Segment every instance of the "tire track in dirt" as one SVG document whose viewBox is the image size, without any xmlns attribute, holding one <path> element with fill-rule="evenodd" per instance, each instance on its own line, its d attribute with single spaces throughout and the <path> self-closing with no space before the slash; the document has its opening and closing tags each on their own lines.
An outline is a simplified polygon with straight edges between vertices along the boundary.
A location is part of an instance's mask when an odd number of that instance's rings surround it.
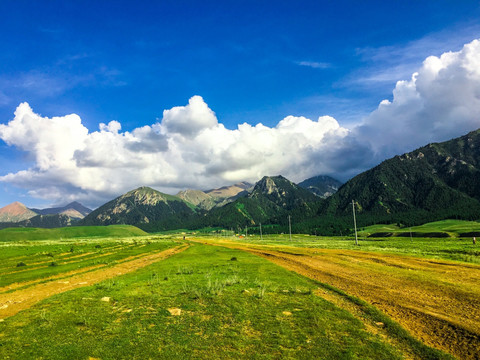
<svg viewBox="0 0 480 360">
<path fill-rule="evenodd" d="M 22 261 L 27 261 L 29 267 L 35 266 L 51 262 L 52 261 L 64 261 L 66 262 L 75 259 L 92 255 L 105 254 L 99 251 L 95 251 L 93 252 L 84 252 L 77 254 L 70 252 L 66 252 L 58 254 L 54 254 L 50 259 L 33 262 L 29 262 L 32 256 L 32 255 L 23 255 L 14 257 L 10 257 L 8 260 L 12 263 L 7 265 L 1 264 L 0 267 L 0 271 L 2 270 L 11 268 L 15 266 L 15 262 Z M 134 244 L 126 246 L 124 245 L 117 245 L 104 247 L 100 250 L 105 251 L 109 250 L 109 254 L 113 253 L 112 250 L 125 249 L 136 246 Z M 7 273 L 12 273 L 19 272 L 26 269 L 14 269 Z M 33 256 L 43 255 L 42 253 L 38 253 Z M 43 256 L 48 256 L 45 251 Z M 3 274 L 7 274 L 5 271 Z"/>
<path fill-rule="evenodd" d="M 102 264 L 82 267 L 78 269 L 50 276 L 43 278 L 39 278 L 30 281 L 16 282 L 0 287 L 0 294 L 3 293 L 20 288 L 23 288 L 34 285 L 50 281 L 64 279 L 74 275 L 77 275 L 89 272 L 96 269 L 103 268 L 107 268 L 111 266 L 107 262 Z M 120 259 L 113 261 L 117 264 L 119 264 L 137 259 L 147 255 L 143 253 Z M 42 267 L 38 267 L 29 270 L 36 270 Z M 68 264 L 70 263 L 60 263 L 60 265 Z M 91 260 L 96 260 L 99 258 L 92 258 Z M 114 253 L 108 253 L 109 256 Z M 79 266 L 81 263 L 79 261 Z"/>
<path fill-rule="evenodd" d="M 82 259 L 78 260 L 78 257 L 71 262 L 69 258 L 67 261 L 63 261 L 53 258 L 49 260 L 35 263 L 28 264 L 28 267 L 23 267 L 19 269 L 15 269 L 9 272 L 2 273 L 2 275 L 15 275 L 28 272 L 33 271 L 44 268 L 48 268 L 52 262 L 58 263 L 60 265 L 65 265 L 79 263 L 82 261 L 89 261 L 100 260 L 114 254 L 114 252 L 110 252 L 104 253 L 99 254 L 91 253 L 89 254 L 96 254 L 86 259 Z"/>
<path fill-rule="evenodd" d="M 405 328 L 412 334 L 426 344 L 447 352 L 461 359 L 480 359 L 480 266 L 444 261 L 385 254 L 347 250 L 317 249 L 302 249 L 290 247 L 282 247 L 282 251 L 272 250 L 258 245 L 236 244 L 225 242 L 215 242 L 219 245 L 246 251 L 263 257 L 276 264 L 310 278 L 335 287 L 348 294 L 364 300 L 378 308 Z M 201 241 L 211 245 L 216 243 Z"/>
<path fill-rule="evenodd" d="M 420 283 L 421 288 L 413 281 L 403 281 L 392 276 L 383 277 L 380 273 L 374 274 L 371 270 L 361 271 L 356 267 L 349 268 L 346 264 L 337 264 L 320 259 L 298 258 L 290 255 L 248 250 L 290 270 L 294 270 L 302 275 L 331 285 L 349 294 L 363 299 L 377 307 L 418 337 L 426 344 L 448 352 L 461 359 L 479 359 L 480 335 L 477 322 L 472 322 L 470 317 L 478 317 L 478 303 L 480 296 L 462 292 L 458 293 L 438 284 L 433 284 L 426 289 L 424 280 Z"/>
<path fill-rule="evenodd" d="M 107 268 L 103 268 L 85 273 L 73 275 L 66 281 L 52 281 L 36 285 L 9 293 L 0 294 L 0 318 L 10 317 L 44 299 L 54 295 L 81 287 L 87 286 L 118 276 L 132 272 L 161 260 L 162 260 L 188 249 L 189 245 L 181 245 L 166 250 L 141 257 L 136 256 L 135 258 Z"/>
<path fill-rule="evenodd" d="M 29 281 L 19 282 L 12 283 L 2 287 L 0 287 L 0 294 L 8 292 L 16 289 L 30 286 L 45 282 L 63 279 L 71 276 L 76 275 L 107 266 L 102 264 L 100 265 L 95 265 L 90 267 L 86 267 L 79 269 L 59 274 L 50 276 L 45 278 L 41 278 Z"/>
</svg>

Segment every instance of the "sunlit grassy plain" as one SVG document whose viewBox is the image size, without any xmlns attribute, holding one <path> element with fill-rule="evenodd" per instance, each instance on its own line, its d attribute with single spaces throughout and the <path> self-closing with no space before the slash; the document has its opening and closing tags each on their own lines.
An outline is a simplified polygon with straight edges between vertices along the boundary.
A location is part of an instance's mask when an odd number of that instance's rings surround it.
<svg viewBox="0 0 480 360">
<path fill-rule="evenodd" d="M 381 321 L 388 325 L 383 333 L 373 331 L 357 318 L 315 294 L 320 287 L 328 290 L 328 285 L 321 284 L 286 270 L 254 255 L 239 250 L 189 243 L 190 247 L 183 252 L 128 274 L 50 297 L 28 309 L 0 321 L 0 359 L 76 359 L 221 358 L 253 358 L 352 359 L 449 358 L 449 356 L 420 344 L 393 322 L 372 307 L 363 304 L 372 321 Z M 165 234 L 143 235 L 127 228 L 121 229 L 125 237 L 121 237 L 113 226 L 113 237 L 107 236 L 104 228 L 98 231 L 92 228 L 87 237 L 74 230 L 69 239 L 64 232 L 50 234 L 47 240 L 37 236 L 7 238 L 0 232 L 0 294 L 16 291 L 6 287 L 18 284 L 33 291 L 38 283 L 68 278 L 68 272 L 87 270 L 93 266 L 112 266 L 128 258 L 177 246 L 182 242 L 183 234 Z M 359 249 L 366 251 L 399 253 L 418 256 L 429 256 L 477 263 L 479 252 L 469 239 L 392 238 L 369 240 L 361 239 L 358 247 L 351 238 L 329 238 L 301 235 L 273 235 L 238 237 L 189 233 L 186 241 L 191 237 L 264 245 L 276 247 Z"/>
<path fill-rule="evenodd" d="M 0 242 L 5 241 L 17 241 L 40 240 L 52 240 L 75 239 L 88 238 L 86 239 L 99 238 L 123 238 L 131 236 L 143 236 L 148 234 L 136 227 L 128 225 L 113 225 L 111 226 L 95 226 L 69 227 L 48 229 L 38 228 L 8 228 L 0 230 Z"/>
<path fill-rule="evenodd" d="M 326 249 L 344 249 L 364 251 L 370 251 L 426 257 L 474 263 L 480 263 L 480 238 L 476 245 L 473 244 L 472 237 L 460 237 L 460 234 L 472 232 L 480 232 L 480 223 L 472 221 L 452 220 L 445 220 L 411 228 L 413 232 L 422 233 L 447 232 L 450 236 L 441 238 L 429 237 L 411 237 L 407 236 L 397 237 L 377 237 L 373 238 L 367 237 L 371 234 L 382 232 L 408 232 L 410 228 L 401 229 L 394 225 L 375 225 L 361 229 L 358 233 L 358 245 L 356 245 L 354 236 L 346 236 L 328 237 L 300 234 L 292 234 L 291 239 L 289 234 L 258 234 L 239 237 L 227 235 L 223 236 L 221 231 L 214 237 L 228 239 L 232 241 L 253 244 L 275 246 L 287 246 Z M 212 236 L 197 233 L 196 236 Z"/>
</svg>

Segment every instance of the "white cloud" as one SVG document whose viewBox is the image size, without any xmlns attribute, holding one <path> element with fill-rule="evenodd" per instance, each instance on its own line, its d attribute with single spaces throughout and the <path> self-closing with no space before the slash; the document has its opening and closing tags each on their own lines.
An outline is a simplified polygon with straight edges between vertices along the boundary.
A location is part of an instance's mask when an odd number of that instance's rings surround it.
<svg viewBox="0 0 480 360">
<path fill-rule="evenodd" d="M 214 112 L 210 109 L 200 96 L 193 96 L 189 101 L 188 106 L 178 106 L 168 110 L 164 110 L 162 124 L 167 132 L 176 133 L 189 137 L 193 136 L 204 129 L 216 126 L 218 122 Z"/>
<path fill-rule="evenodd" d="M 431 56 L 426 59 L 420 69 L 407 81 L 398 81 L 393 92 L 393 101 L 383 100 L 375 111 L 370 114 L 359 127 L 353 130 L 351 136 L 369 144 L 381 157 L 386 157 L 412 150 L 427 143 L 447 140 L 464 134 L 480 127 L 480 59 L 480 41 L 474 40 L 457 52 L 447 52 L 439 57 Z"/>
<path fill-rule="evenodd" d="M 14 119 L 6 125 L 0 124 L 0 138 L 5 141 L 8 145 L 13 145 L 31 154 L 35 157 L 37 166 L 40 171 L 47 170 L 54 167 L 70 168 L 74 166 L 73 153 L 77 150 L 83 147 L 84 140 L 89 130 L 81 124 L 81 120 L 79 116 L 74 114 L 61 117 L 46 118 L 34 113 L 27 103 L 22 103 L 16 109 Z"/>
<path fill-rule="evenodd" d="M 246 123 L 231 131 L 219 122 L 214 113 L 200 96 L 193 96 L 187 106 L 180 106 L 164 111 L 163 119 L 159 123 L 123 132 L 118 121 L 99 125 L 99 131 L 89 133 L 77 115 L 47 118 L 34 113 L 27 103 L 20 104 L 15 113 L 15 118 L 6 125 L 0 125 L 0 137 L 8 144 L 26 151 L 36 159 L 36 167 L 2 176 L 0 180 L 29 189 L 32 196 L 47 198 L 54 202 L 85 198 L 88 202 L 105 200 L 133 188 L 144 185 L 153 186 L 160 189 L 209 188 L 243 180 L 256 181 L 265 174 L 281 174 L 298 181 L 305 177 L 330 170 L 328 164 L 312 164 L 311 157 L 327 151 L 328 139 L 345 137 L 348 131 L 340 127 L 336 120 L 328 116 L 321 117 L 316 121 L 301 117 L 288 116 L 272 128 L 260 124 L 253 126 Z"/>
</svg>

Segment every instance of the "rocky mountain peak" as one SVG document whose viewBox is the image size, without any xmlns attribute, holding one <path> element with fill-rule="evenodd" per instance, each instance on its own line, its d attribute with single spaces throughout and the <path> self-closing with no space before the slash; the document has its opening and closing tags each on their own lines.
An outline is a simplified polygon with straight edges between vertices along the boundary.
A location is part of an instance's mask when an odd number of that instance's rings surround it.
<svg viewBox="0 0 480 360">
<path fill-rule="evenodd" d="M 290 188 L 297 188 L 297 185 L 291 182 L 282 176 L 280 175 L 278 176 L 272 176 L 274 177 L 267 176 L 263 177 L 259 182 L 257 182 L 252 192 L 252 196 L 256 196 L 260 193 L 266 195 L 281 197 L 286 195 L 286 191 Z"/>
<path fill-rule="evenodd" d="M 135 204 L 141 205 L 145 205 L 154 206 L 161 202 L 166 202 L 169 196 L 160 192 L 149 187 L 143 186 L 126 193 L 119 198 L 118 201 L 121 202 L 127 198 L 131 198 Z"/>
<path fill-rule="evenodd" d="M 29 209 L 23 204 L 17 201 L 16 201 L 0 209 L 0 222 L 17 222 L 29 219 L 37 215 L 37 213 Z"/>
</svg>

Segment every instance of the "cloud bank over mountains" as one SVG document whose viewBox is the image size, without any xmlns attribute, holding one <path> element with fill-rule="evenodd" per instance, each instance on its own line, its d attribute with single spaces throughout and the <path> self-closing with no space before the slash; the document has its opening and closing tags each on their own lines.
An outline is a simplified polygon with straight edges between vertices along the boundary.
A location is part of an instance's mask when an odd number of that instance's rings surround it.
<svg viewBox="0 0 480 360">
<path fill-rule="evenodd" d="M 457 52 L 448 52 L 439 57 L 428 57 L 410 80 L 396 82 L 392 100 L 383 100 L 376 109 L 351 129 L 343 128 L 334 117 L 321 116 L 316 120 L 288 115 L 274 127 L 243 123 L 231 131 L 220 122 L 201 96 L 193 96 L 186 105 L 164 110 L 162 119 L 152 125 L 140 127 L 130 131 L 122 131 L 119 121 L 99 124 L 99 131 L 90 132 L 76 114 L 50 118 L 37 115 L 26 102 L 16 108 L 14 119 L 7 124 L 0 124 L 0 138 L 9 145 L 25 151 L 36 163 L 32 168 L 0 176 L 0 180 L 29 190 L 31 196 L 64 202 L 74 200 L 97 205 L 101 202 L 140 185 L 147 185 L 169 192 L 187 188 L 209 188 L 245 180 L 254 182 L 264 175 L 281 174 L 296 182 L 318 174 L 330 174 L 343 180 L 391 156 L 415 149 L 430 142 L 447 140 L 480 127 L 480 41 L 474 40 Z"/>
<path fill-rule="evenodd" d="M 361 124 L 352 131 L 352 136 L 367 142 L 375 153 L 390 156 L 421 146 L 434 141 L 444 141 L 480 127 L 480 40 L 474 40 L 458 52 L 447 52 L 439 57 L 431 56 L 424 61 L 422 67 L 407 81 L 398 81 L 393 92 L 393 101 L 383 100 L 375 111 L 370 114 Z"/>
</svg>

